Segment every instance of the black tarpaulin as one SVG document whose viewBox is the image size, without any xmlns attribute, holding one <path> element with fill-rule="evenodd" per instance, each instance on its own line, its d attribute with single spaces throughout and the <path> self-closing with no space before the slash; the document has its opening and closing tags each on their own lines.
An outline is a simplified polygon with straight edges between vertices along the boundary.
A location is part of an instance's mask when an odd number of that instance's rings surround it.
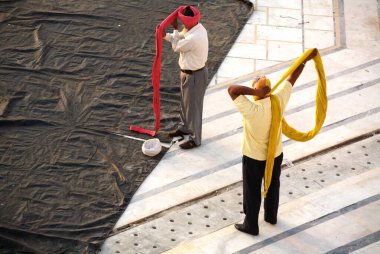
<svg viewBox="0 0 380 254">
<path fill-rule="evenodd" d="M 245 23 L 251 10 L 249 5 L 242 1 L 226 0 L 204 1 L 142 1 L 138 0 L 118 1 L 112 0 L 90 1 L 63 0 L 57 1 L 20 0 L 16 1 L 0 1 L 0 253 L 94 253 L 113 227 L 135 192 L 166 151 L 153 158 L 144 156 L 141 151 L 142 142 L 121 137 L 113 133 L 118 133 L 146 138 L 142 135 L 129 132 L 131 123 L 150 128 L 155 124 L 152 106 L 151 68 L 155 53 L 155 26 L 180 5 L 187 4 L 199 5 L 202 16 L 201 21 L 208 31 L 210 45 L 208 66 L 211 79 Z M 163 132 L 173 128 L 178 121 L 179 105 L 179 78 L 178 55 L 172 52 L 169 44 L 164 43 L 161 84 L 161 131 L 157 136 L 163 140 Z"/>
</svg>

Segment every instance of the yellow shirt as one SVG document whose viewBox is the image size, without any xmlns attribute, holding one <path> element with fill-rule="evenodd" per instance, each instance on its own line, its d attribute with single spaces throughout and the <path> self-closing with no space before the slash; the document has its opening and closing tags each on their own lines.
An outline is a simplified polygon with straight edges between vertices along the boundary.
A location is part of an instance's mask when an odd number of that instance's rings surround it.
<svg viewBox="0 0 380 254">
<path fill-rule="evenodd" d="M 234 100 L 234 104 L 243 117 L 243 126 L 242 153 L 246 156 L 256 160 L 264 161 L 267 159 L 268 141 L 272 115 L 271 110 L 271 102 L 269 97 L 267 98 L 255 101 L 250 101 L 245 95 L 241 95 Z M 292 88 L 291 82 L 285 81 L 277 88 L 273 94 L 277 96 L 279 99 L 282 109 L 285 109 L 291 94 Z M 279 136 L 275 156 L 276 157 L 282 153 L 282 135 Z M 281 133 L 281 123 L 280 125 L 279 132 Z"/>
</svg>

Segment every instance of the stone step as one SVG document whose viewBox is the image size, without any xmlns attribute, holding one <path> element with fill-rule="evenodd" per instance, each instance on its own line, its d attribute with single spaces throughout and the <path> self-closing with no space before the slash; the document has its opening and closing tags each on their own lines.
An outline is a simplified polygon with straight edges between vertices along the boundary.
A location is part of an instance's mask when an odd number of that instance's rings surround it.
<svg viewBox="0 0 380 254">
<path fill-rule="evenodd" d="M 119 220 L 115 227 L 119 227 L 159 212 L 174 206 L 193 199 L 233 183 L 241 179 L 240 166 L 241 159 L 240 148 L 240 134 L 236 134 L 226 139 L 215 141 L 210 147 L 206 145 L 199 148 L 192 153 L 182 153 L 176 156 L 173 160 L 161 162 L 143 184 L 142 189 L 146 183 L 147 188 L 135 195 L 129 205 L 126 211 Z M 343 122 L 343 125 L 323 131 L 312 140 L 306 143 L 300 142 L 293 142 L 290 144 L 284 144 L 284 154 L 286 159 L 290 161 L 294 161 L 326 149 L 340 143 L 357 137 L 363 134 L 376 131 L 380 125 L 380 112 L 375 114 L 371 114 L 367 117 L 361 118 L 351 121 Z M 219 154 L 212 153 L 213 146 L 223 151 Z M 180 177 L 183 173 L 184 177 Z"/>
<path fill-rule="evenodd" d="M 375 215 L 380 206 L 380 187 L 378 183 L 380 179 L 380 168 L 374 168 L 366 172 L 352 177 L 290 202 L 281 205 L 279 209 L 278 222 L 276 226 L 263 222 L 261 217 L 260 230 L 260 235 L 255 237 L 237 231 L 232 225 L 189 242 L 185 242 L 164 253 L 252 253 L 256 252 L 261 253 L 323 253 L 341 246 L 377 231 L 380 226 L 380 218 Z"/>
<path fill-rule="evenodd" d="M 122 251 L 131 248 L 131 252 L 153 253 L 173 248 L 179 243 L 185 243 L 215 232 L 221 230 L 243 219 L 242 208 L 242 188 L 240 183 L 213 195 L 170 209 L 159 215 L 147 219 L 118 232 L 106 241 L 104 250 L 111 251 Z M 280 208 L 301 198 L 331 187 L 335 184 L 347 181 L 353 177 L 360 176 L 373 169 L 376 165 L 380 165 L 380 159 L 377 155 L 380 151 L 379 134 L 326 153 L 296 164 L 290 168 L 284 168 L 281 179 Z M 241 175 L 241 164 L 235 171 L 235 175 Z M 267 230 L 265 222 L 263 232 Z M 151 202 L 161 202 L 158 200 L 151 200 Z"/>
</svg>

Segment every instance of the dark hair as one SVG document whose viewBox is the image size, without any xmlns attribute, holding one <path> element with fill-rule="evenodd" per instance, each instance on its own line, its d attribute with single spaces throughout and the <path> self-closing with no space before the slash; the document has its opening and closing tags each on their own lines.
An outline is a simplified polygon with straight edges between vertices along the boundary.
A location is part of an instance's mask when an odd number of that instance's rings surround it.
<svg viewBox="0 0 380 254">
<path fill-rule="evenodd" d="M 182 13 L 183 13 L 184 16 L 189 16 L 194 17 L 194 13 L 190 7 L 191 6 L 186 6 Z"/>
</svg>

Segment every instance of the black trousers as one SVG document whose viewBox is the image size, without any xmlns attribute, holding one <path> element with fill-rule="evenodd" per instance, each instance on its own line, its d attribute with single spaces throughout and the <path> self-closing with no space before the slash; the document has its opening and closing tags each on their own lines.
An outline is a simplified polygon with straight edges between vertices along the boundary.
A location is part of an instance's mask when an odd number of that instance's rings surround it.
<svg viewBox="0 0 380 254">
<path fill-rule="evenodd" d="M 253 232 L 258 231 L 258 219 L 261 203 L 261 191 L 262 181 L 264 174 L 266 161 L 261 161 L 255 160 L 246 156 L 243 156 L 243 206 L 245 215 L 244 226 Z M 279 203 L 279 194 L 280 184 L 281 166 L 283 158 L 283 154 L 282 153 L 275 158 L 271 182 L 267 195 L 264 201 L 264 216 L 266 221 L 275 224 L 277 221 L 277 215 Z"/>
</svg>

